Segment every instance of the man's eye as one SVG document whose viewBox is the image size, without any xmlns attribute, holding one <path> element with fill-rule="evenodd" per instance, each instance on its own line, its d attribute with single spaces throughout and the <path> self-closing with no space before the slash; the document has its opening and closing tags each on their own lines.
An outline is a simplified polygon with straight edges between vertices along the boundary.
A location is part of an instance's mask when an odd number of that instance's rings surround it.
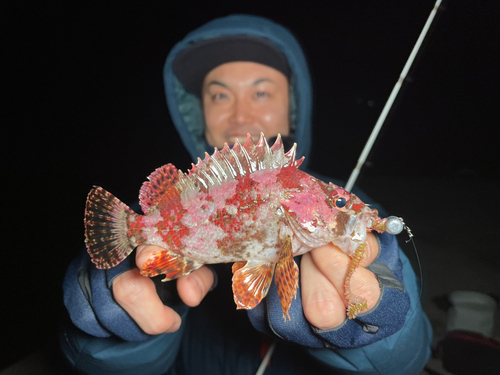
<svg viewBox="0 0 500 375">
<path fill-rule="evenodd" d="M 255 97 L 261 99 L 259 98 L 264 98 L 268 96 L 268 93 L 263 91 L 259 91 L 261 92 L 256 92 L 255 95 Z"/>
<path fill-rule="evenodd" d="M 227 95 L 224 93 L 218 93 L 213 96 L 214 100 L 223 100 L 227 99 Z"/>
</svg>

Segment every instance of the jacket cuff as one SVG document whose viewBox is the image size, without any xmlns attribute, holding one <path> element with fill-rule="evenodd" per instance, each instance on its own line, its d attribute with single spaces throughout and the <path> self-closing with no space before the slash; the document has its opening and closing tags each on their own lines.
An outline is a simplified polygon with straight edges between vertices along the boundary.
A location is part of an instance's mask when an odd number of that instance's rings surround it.
<svg viewBox="0 0 500 375">
<path fill-rule="evenodd" d="M 64 304 L 74 325 L 83 331 L 95 337 L 108 337 L 112 335 L 104 326 L 100 324 L 94 311 L 92 305 L 92 294 L 89 274 L 88 271 L 90 260 L 85 251 L 82 251 L 79 256 L 72 261 L 67 270 L 63 282 L 63 298 Z"/>
<path fill-rule="evenodd" d="M 403 282 L 402 265 L 399 255 L 399 247 L 394 236 L 384 233 L 378 236 L 380 247 L 380 255 L 373 264 L 372 270 L 378 278 L 381 289 L 381 297 L 377 305 L 372 311 L 359 315 L 355 320 L 347 320 L 339 327 L 329 330 L 321 330 L 311 325 L 306 319 L 303 313 L 299 281 L 299 289 L 289 311 L 291 321 L 287 322 L 283 320 L 281 306 L 275 283 L 271 285 L 268 295 L 264 301 L 248 313 L 251 322 L 256 329 L 265 333 L 273 333 L 283 339 L 305 346 L 315 348 L 358 348 L 383 339 L 395 333 L 403 327 L 407 313 L 410 307 L 410 300 L 404 289 Z M 296 259 L 296 263 L 300 263 L 300 259 Z"/>
<path fill-rule="evenodd" d="M 321 330 L 315 327 L 311 326 L 312 331 L 317 335 L 323 343 L 324 347 L 331 348 L 337 347 L 350 349 L 362 347 L 383 339 L 393 334 L 398 331 L 403 327 L 407 313 L 410 307 L 410 300 L 406 293 L 390 288 L 383 287 L 381 293 L 381 297 L 378 304 L 372 311 L 360 315 L 356 318 L 351 320 L 346 320 L 342 326 L 331 330 Z"/>
<path fill-rule="evenodd" d="M 90 259 L 86 251 L 82 251 L 77 259 L 72 262 L 68 268 L 63 283 L 64 303 L 74 324 L 83 331 L 93 336 L 100 337 L 108 337 L 114 335 L 128 341 L 142 341 L 150 338 L 121 307 L 114 299 L 112 291 L 109 286 L 115 277 L 133 267 L 133 257 L 129 257 L 116 267 L 109 270 L 103 270 L 97 269 Z"/>
</svg>

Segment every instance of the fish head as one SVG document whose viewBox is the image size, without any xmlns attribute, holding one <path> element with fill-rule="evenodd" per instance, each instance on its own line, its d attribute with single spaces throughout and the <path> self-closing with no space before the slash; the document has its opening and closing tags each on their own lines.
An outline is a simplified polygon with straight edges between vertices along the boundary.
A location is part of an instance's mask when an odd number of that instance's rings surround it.
<svg viewBox="0 0 500 375">
<path fill-rule="evenodd" d="M 343 188 L 330 183 L 328 186 L 328 196 L 327 203 L 335 214 L 332 220 L 325 224 L 330 229 L 331 241 L 334 245 L 339 246 L 347 255 L 352 255 L 358 246 L 366 241 L 367 232 L 380 222 L 380 220 L 377 209 L 372 209 L 353 193 L 349 193 Z"/>
<path fill-rule="evenodd" d="M 289 225 L 292 229 L 295 237 L 301 248 L 301 253 L 305 251 L 303 245 L 310 249 L 324 245 L 330 242 L 338 246 L 346 253 L 352 255 L 359 244 L 365 241 L 367 232 L 376 221 L 378 217 L 378 212 L 367 205 L 357 196 L 332 183 L 328 184 L 315 179 L 310 179 L 304 185 L 304 189 L 288 194 L 282 204 L 287 216 Z"/>
</svg>

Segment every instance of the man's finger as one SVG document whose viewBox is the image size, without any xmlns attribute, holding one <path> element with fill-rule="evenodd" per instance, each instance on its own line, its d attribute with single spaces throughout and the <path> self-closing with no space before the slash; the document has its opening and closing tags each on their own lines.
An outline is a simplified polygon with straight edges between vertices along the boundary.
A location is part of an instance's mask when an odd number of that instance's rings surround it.
<svg viewBox="0 0 500 375">
<path fill-rule="evenodd" d="M 362 261 L 360 264 L 361 267 L 366 267 L 372 263 L 377 257 L 379 253 L 379 245 L 378 241 L 376 237 L 373 233 L 369 232 L 371 233 L 367 233 L 366 242 L 366 247 L 364 256 Z"/>
<path fill-rule="evenodd" d="M 178 278 L 177 283 L 177 287 L 179 295 L 185 304 L 191 307 L 197 306 L 206 295 L 212 286 L 214 281 L 214 276 L 212 271 L 208 267 L 204 266 L 194 271 L 188 275 Z M 137 248 L 136 255 L 136 264 L 139 268 L 148 260 L 149 256 L 159 251 L 164 251 L 164 248 L 154 245 L 142 245 Z"/>
<path fill-rule="evenodd" d="M 164 306 L 157 293 L 153 281 L 149 278 L 142 276 L 136 267 L 116 277 L 113 281 L 113 294 L 116 301 L 147 334 L 157 334 L 176 331 L 180 326 L 181 322 L 181 318 L 175 311 L 168 307 Z"/>
<path fill-rule="evenodd" d="M 344 295 L 344 281 L 349 265 L 351 259 L 336 246 L 330 244 L 315 249 L 310 252 L 312 260 L 318 269 L 331 283 L 342 297 L 347 307 L 348 301 Z M 370 271 L 363 267 L 357 267 L 352 277 L 350 285 L 352 294 L 357 297 L 366 298 L 369 308 L 375 307 L 380 297 L 380 290 L 379 283 L 375 275 Z"/>
<path fill-rule="evenodd" d="M 191 307 L 194 307 L 198 305 L 206 295 L 214 283 L 214 276 L 212 271 L 208 267 L 204 266 L 183 277 L 181 277 L 177 280 L 177 287 L 179 295 L 185 304 Z"/>
<path fill-rule="evenodd" d="M 342 324 L 346 316 L 346 307 L 344 303 L 343 298 L 329 280 L 317 267 L 313 261 L 310 253 L 307 253 L 302 256 L 301 263 L 301 295 L 303 308 L 306 319 L 314 326 L 321 329 L 332 329 Z"/>
<path fill-rule="evenodd" d="M 152 254 L 162 251 L 166 251 L 166 249 L 162 247 L 154 245 L 139 245 L 136 250 L 136 265 L 140 270 L 142 266 Z"/>
</svg>

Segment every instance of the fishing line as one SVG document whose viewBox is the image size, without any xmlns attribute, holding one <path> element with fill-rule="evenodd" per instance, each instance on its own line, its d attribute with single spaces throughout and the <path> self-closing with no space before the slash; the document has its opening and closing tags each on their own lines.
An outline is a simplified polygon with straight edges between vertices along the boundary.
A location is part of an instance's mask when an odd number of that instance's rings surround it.
<svg viewBox="0 0 500 375">
<path fill-rule="evenodd" d="M 410 242 L 412 243 L 418 266 L 419 270 L 420 282 L 420 289 L 419 298 L 421 301 L 422 296 L 423 284 L 423 274 L 421 262 L 418 253 L 417 248 L 415 242 L 413 238 L 411 238 L 405 242 Z"/>
<path fill-rule="evenodd" d="M 409 238 L 404 242 L 412 242 L 418 265 L 420 274 L 420 294 L 419 299 L 421 299 L 422 293 L 423 279 L 423 275 L 422 268 L 420 260 L 414 240 L 414 236 L 411 230 L 405 223 L 402 217 L 389 216 L 385 223 L 385 231 L 390 234 L 397 235 L 401 233 L 404 229 L 406 231 Z"/>
<path fill-rule="evenodd" d="M 418 253 L 415 241 L 414 240 L 414 236 L 411 231 L 409 227 L 408 227 L 403 223 L 406 230 L 409 236 L 409 239 L 404 242 L 409 243 L 410 241 L 413 247 L 418 266 L 419 270 L 420 282 L 420 289 L 419 298 L 421 301 L 423 286 L 423 272 L 421 262 Z"/>
<path fill-rule="evenodd" d="M 398 234 L 404 229 L 407 233 L 409 238 L 404 242 L 408 243 L 411 242 L 413 247 L 417 262 L 419 270 L 420 280 L 420 292 L 419 299 L 421 299 L 423 286 L 423 274 L 422 267 L 414 239 L 414 236 L 411 230 L 405 223 L 402 217 L 391 216 L 389 217 L 386 225 L 388 225 L 388 232 L 394 232 L 391 234 Z"/>
</svg>

